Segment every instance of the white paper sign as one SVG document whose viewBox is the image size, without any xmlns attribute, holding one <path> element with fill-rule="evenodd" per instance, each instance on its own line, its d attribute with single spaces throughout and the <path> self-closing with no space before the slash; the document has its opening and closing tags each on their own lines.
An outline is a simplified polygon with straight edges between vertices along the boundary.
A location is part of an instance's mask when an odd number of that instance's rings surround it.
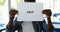
<svg viewBox="0 0 60 32">
<path fill-rule="evenodd" d="M 19 12 L 17 17 L 17 21 L 43 21 L 43 16 L 42 12 L 43 8 L 43 3 L 18 3 L 17 6 L 18 12 Z"/>
</svg>

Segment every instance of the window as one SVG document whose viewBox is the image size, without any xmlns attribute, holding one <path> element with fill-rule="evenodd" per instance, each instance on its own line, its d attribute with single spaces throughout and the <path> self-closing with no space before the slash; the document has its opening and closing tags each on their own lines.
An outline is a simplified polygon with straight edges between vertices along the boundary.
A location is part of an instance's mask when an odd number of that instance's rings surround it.
<svg viewBox="0 0 60 32">
<path fill-rule="evenodd" d="M 0 24 L 7 24 L 9 19 L 9 14 L 8 11 L 9 13 L 8 1 L 9 0 L 0 0 Z"/>
<path fill-rule="evenodd" d="M 17 3 L 19 3 L 20 1 L 20 3 L 25 1 L 24 0 L 11 0 L 11 8 L 13 9 L 17 9 Z"/>
<path fill-rule="evenodd" d="M 4 4 L 5 0 L 0 0 L 0 21 L 2 21 L 2 9 L 1 9 Z"/>
</svg>

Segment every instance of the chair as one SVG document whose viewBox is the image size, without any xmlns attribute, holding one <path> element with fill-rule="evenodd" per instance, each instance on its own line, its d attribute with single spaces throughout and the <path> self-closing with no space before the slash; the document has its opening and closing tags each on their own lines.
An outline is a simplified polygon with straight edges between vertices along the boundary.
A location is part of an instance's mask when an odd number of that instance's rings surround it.
<svg viewBox="0 0 60 32">
<path fill-rule="evenodd" d="M 3 25 L 5 24 L 0 24 L 0 32 L 1 32 L 6 29 L 5 28 Z"/>
</svg>

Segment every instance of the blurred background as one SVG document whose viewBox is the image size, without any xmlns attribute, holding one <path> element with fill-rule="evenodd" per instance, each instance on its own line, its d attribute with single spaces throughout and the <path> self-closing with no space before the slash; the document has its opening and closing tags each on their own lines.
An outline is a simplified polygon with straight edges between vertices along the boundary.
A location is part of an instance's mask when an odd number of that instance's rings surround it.
<svg viewBox="0 0 60 32">
<path fill-rule="evenodd" d="M 17 11 L 17 3 L 21 2 L 22 3 L 25 1 L 23 0 L 0 0 L 0 30 L 5 28 L 9 20 L 9 10 L 12 9 L 16 9 Z M 51 19 L 53 24 L 55 28 L 60 29 L 60 0 L 36 0 L 36 3 L 43 3 L 44 5 L 43 4 L 43 9 L 51 9 L 52 13 Z M 47 21 L 46 17 L 43 18 Z M 3 30 L 3 32 L 4 32 L 4 31 Z"/>
</svg>

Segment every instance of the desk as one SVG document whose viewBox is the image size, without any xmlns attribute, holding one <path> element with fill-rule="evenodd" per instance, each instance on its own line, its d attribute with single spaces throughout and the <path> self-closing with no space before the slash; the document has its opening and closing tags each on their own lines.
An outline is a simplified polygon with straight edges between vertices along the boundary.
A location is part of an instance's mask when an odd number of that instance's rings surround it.
<svg viewBox="0 0 60 32">
<path fill-rule="evenodd" d="M 53 22 L 53 26 L 55 27 L 55 32 L 60 32 L 60 22 Z"/>
<path fill-rule="evenodd" d="M 52 22 L 54 27 L 58 29 L 60 29 L 60 22 Z"/>
</svg>

